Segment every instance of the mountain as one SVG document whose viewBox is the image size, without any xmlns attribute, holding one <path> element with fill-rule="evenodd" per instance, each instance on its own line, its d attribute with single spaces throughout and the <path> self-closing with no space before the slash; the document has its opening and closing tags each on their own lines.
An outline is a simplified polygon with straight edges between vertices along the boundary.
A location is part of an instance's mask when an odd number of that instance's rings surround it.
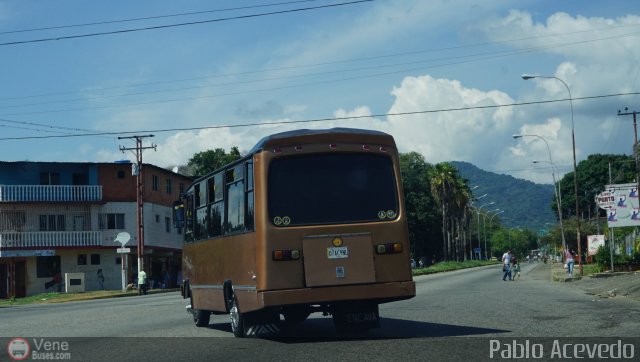
<svg viewBox="0 0 640 362">
<path fill-rule="evenodd" d="M 469 181 L 470 187 L 479 186 L 474 192 L 474 196 L 480 196 L 486 193 L 488 195 L 475 203 L 477 207 L 495 201 L 494 205 L 483 207 L 482 211 L 498 209 L 505 211 L 494 218 L 494 222 L 498 217 L 504 226 L 511 227 L 521 226 L 519 227 L 537 231 L 545 227 L 545 223 L 556 223 L 557 219 L 551 206 L 553 200 L 554 190 L 553 185 L 539 184 L 507 175 L 494 173 L 482 170 L 470 163 L 453 160 L 452 165 L 457 168 L 461 176 Z"/>
</svg>

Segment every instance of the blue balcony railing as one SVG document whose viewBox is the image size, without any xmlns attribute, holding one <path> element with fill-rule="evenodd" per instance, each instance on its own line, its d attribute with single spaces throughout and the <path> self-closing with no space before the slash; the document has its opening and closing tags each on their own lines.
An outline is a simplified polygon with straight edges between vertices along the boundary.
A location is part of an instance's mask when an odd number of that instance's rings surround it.
<svg viewBox="0 0 640 362">
<path fill-rule="evenodd" d="M 102 201 L 102 185 L 0 185 L 0 202 L 85 202 Z"/>
</svg>

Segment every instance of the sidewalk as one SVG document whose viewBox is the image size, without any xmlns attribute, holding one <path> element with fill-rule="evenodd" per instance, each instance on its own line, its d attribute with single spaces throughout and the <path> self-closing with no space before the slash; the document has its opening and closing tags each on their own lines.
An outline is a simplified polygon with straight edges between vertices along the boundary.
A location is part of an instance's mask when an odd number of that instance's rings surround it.
<svg viewBox="0 0 640 362">
<path fill-rule="evenodd" d="M 608 272 L 593 274 L 582 278 L 579 274 L 579 266 L 575 266 L 574 273 L 574 278 L 569 278 L 561 263 L 541 263 L 528 273 L 529 278 L 557 283 L 566 283 L 567 287 L 577 288 L 582 289 L 585 293 L 598 298 L 614 298 L 640 301 L 640 273 L 636 272 L 616 272 L 612 273 Z"/>
</svg>

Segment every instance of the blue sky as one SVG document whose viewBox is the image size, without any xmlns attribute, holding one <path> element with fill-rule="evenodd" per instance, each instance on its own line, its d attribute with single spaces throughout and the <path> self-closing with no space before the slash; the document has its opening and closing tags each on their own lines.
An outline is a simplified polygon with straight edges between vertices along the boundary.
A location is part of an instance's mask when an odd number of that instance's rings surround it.
<svg viewBox="0 0 640 362">
<path fill-rule="evenodd" d="M 355 127 L 380 130 L 394 135 L 401 151 L 420 151 L 428 162 L 468 161 L 484 169 L 542 183 L 552 183 L 549 168 L 531 161 L 550 159 L 546 145 L 534 136 L 514 141 L 512 134 L 537 134 L 546 140 L 561 174 L 572 170 L 571 113 L 569 102 L 496 107 L 516 103 L 568 99 L 567 89 L 556 79 L 521 80 L 522 73 L 557 76 L 572 90 L 577 161 L 595 153 L 631 154 L 633 139 L 632 116 L 617 117 L 617 109 L 640 110 L 640 95 L 582 99 L 588 97 L 640 92 L 640 3 L 636 1 L 463 1 L 381 0 L 348 4 L 350 0 L 280 1 L 259 0 L 179 1 L 0 1 L 0 160 L 7 161 L 111 161 L 133 157 L 119 152 L 119 146 L 132 147 L 133 142 L 110 135 L 55 138 L 23 138 L 99 132 L 153 133 L 155 137 L 144 142 L 158 144 L 157 151 L 145 150 L 144 161 L 165 167 L 186 163 L 194 153 L 218 147 L 248 150 L 264 135 L 299 128 Z M 312 7 L 316 9 L 143 31 L 65 39 L 64 37 L 263 14 Z M 162 132 L 167 129 L 225 126 L 240 127 Z M 271 123 L 337 118 L 331 121 L 267 125 Z M 425 112 L 412 115 L 386 116 L 405 112 Z M 156 19 L 123 21 L 151 17 Z"/>
</svg>

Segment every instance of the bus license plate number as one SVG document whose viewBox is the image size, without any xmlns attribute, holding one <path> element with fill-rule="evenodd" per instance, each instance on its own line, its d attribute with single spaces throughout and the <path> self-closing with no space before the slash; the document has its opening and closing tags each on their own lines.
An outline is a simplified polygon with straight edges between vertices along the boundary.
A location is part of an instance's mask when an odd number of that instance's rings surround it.
<svg viewBox="0 0 640 362">
<path fill-rule="evenodd" d="M 349 252 L 348 247 L 330 247 L 328 248 L 327 249 L 327 255 L 328 259 L 337 259 L 348 258 L 349 256 Z"/>
</svg>

